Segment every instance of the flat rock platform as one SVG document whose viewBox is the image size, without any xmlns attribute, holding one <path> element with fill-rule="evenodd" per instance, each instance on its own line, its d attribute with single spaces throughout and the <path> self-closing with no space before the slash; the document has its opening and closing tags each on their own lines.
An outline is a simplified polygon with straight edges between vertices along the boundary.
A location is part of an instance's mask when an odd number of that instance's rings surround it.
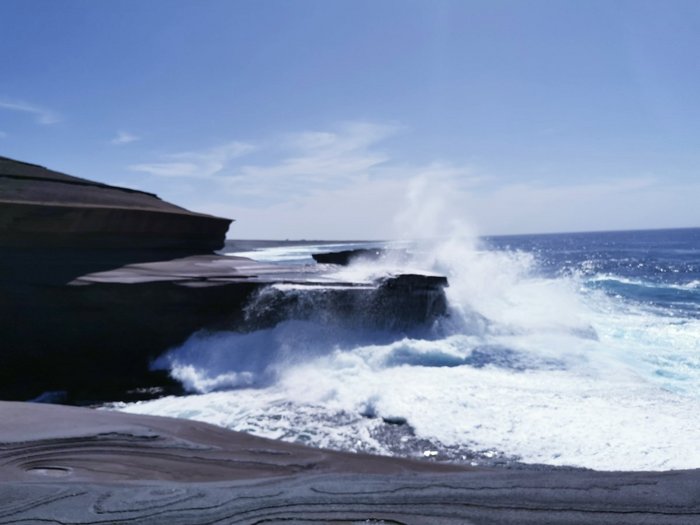
<svg viewBox="0 0 700 525">
<path fill-rule="evenodd" d="M 0 509 L 0 524 L 40 523 L 63 524 L 126 523 L 130 524 L 281 523 L 508 524 L 700 524 L 700 474 L 697 470 L 654 473 L 625 473 L 551 469 L 476 469 L 446 464 L 327 451 L 263 439 L 195 422 L 63 406 L 0 402 Z"/>
<path fill-rule="evenodd" d="M 361 283 L 351 282 L 333 277 L 333 267 L 329 265 L 289 265 L 269 264 L 244 257 L 215 255 L 197 255 L 161 261 L 154 261 L 130 264 L 115 269 L 87 274 L 74 279 L 70 284 L 75 285 L 100 283 L 131 284 L 154 282 L 171 282 L 186 286 L 217 285 L 246 281 L 266 284 L 275 283 L 284 283 L 304 285 L 341 286 L 372 286 L 370 282 Z"/>
</svg>

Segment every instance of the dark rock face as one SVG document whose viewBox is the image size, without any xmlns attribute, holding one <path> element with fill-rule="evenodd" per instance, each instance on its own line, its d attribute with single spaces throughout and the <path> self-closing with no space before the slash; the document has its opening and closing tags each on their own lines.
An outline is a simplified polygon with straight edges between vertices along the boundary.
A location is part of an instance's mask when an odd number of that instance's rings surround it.
<svg viewBox="0 0 700 525">
<path fill-rule="evenodd" d="M 320 315 L 346 319 L 364 327 L 403 329 L 430 322 L 447 311 L 442 279 L 425 276 L 399 276 L 368 285 L 318 279 L 322 267 L 303 268 L 261 264 L 249 259 L 211 255 L 222 246 L 230 220 L 189 212 L 147 193 L 105 185 L 0 157 L 0 399 L 30 399 L 46 391 L 69 390 L 68 400 L 123 399 L 125 391 L 155 384 L 174 388 L 163 372 L 149 373 L 149 364 L 165 351 L 184 342 L 191 334 L 202 329 L 253 330 L 271 326 L 287 318 L 317 319 Z M 291 285 L 294 290 L 280 291 L 275 285 Z"/>
<path fill-rule="evenodd" d="M 183 254 L 207 253 L 222 247 L 230 220 L 192 212 L 163 201 L 153 194 L 112 186 L 74 177 L 34 165 L 0 157 L 0 244 L 5 248 L 30 248 L 39 246 L 121 250 L 134 254 L 138 250 L 171 250 Z"/>
<path fill-rule="evenodd" d="M 0 395 L 6 398 L 28 398 L 44 390 L 71 385 L 78 390 L 90 384 L 109 390 L 114 382 L 127 386 L 140 384 L 154 354 L 181 341 L 200 327 L 209 307 L 204 294 L 162 285 L 140 290 L 115 287 L 78 287 L 69 285 L 77 277 L 134 263 L 209 253 L 223 246 L 230 220 L 192 212 L 166 202 L 149 193 L 111 186 L 53 171 L 40 166 L 0 157 Z M 243 290 L 236 294 L 227 294 L 228 303 L 239 301 Z M 155 321 L 169 323 L 168 330 L 148 325 Z M 158 320 L 148 313 L 159 312 Z"/>
<path fill-rule="evenodd" d="M 150 362 L 167 349 L 183 343 L 191 334 L 202 328 L 224 328 L 233 323 L 256 285 L 245 283 L 200 288 L 181 286 L 172 282 L 153 282 L 144 284 L 111 284 L 17 287 L 9 295 L 5 287 L 0 303 L 2 342 L 3 349 L 0 355 L 0 397 L 7 399 L 30 399 L 45 391 L 67 390 L 74 399 L 122 398 L 124 390 L 163 384 L 171 386 L 167 378 L 149 372 Z"/>
<path fill-rule="evenodd" d="M 282 290 L 272 287 L 262 288 L 251 297 L 244 310 L 243 329 L 262 329 L 271 327 L 286 319 L 309 320 L 328 325 L 332 324 L 361 329 L 408 332 L 424 327 L 447 312 L 447 303 L 443 288 L 448 285 L 446 279 L 420 275 L 400 275 L 379 279 L 370 286 L 354 286 L 343 283 L 321 287 L 305 286 Z"/>
<path fill-rule="evenodd" d="M 318 263 L 327 264 L 335 264 L 345 266 L 356 260 L 365 260 L 370 261 L 377 260 L 391 256 L 401 258 L 407 257 L 405 250 L 391 250 L 374 248 L 372 249 L 361 249 L 347 250 L 325 253 L 312 254 L 313 259 Z"/>
<path fill-rule="evenodd" d="M 357 249 L 355 250 L 348 250 L 325 253 L 312 254 L 313 259 L 318 263 L 329 264 L 348 265 L 351 261 L 360 257 L 371 259 L 376 259 L 380 257 L 383 251 L 378 249 Z"/>
</svg>

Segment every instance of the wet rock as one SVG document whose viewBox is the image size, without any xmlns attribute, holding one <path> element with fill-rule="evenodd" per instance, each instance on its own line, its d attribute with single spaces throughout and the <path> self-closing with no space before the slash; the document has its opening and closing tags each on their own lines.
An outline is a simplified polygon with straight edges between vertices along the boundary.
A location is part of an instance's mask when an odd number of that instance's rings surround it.
<svg viewBox="0 0 700 525">
<path fill-rule="evenodd" d="M 312 254 L 313 259 L 318 263 L 327 264 L 333 264 L 347 266 L 353 261 L 360 260 L 372 261 L 384 258 L 391 257 L 397 259 L 405 258 L 407 254 L 405 250 L 391 250 L 376 248 L 371 248 L 367 249 L 358 249 L 333 252 Z"/>
</svg>

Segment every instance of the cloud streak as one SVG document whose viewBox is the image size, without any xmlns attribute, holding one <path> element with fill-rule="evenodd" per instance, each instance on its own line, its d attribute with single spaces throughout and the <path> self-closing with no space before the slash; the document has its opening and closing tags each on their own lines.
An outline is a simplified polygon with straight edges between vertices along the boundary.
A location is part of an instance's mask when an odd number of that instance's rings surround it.
<svg viewBox="0 0 700 525">
<path fill-rule="evenodd" d="M 398 127 L 362 122 L 343 124 L 333 131 L 315 132 L 303 132 L 286 136 L 280 141 L 281 149 L 288 153 L 272 163 L 253 165 L 245 165 L 230 171 L 230 181 L 234 183 L 237 190 L 252 194 L 278 193 L 284 191 L 292 195 L 303 194 L 323 188 L 335 188 L 355 184 L 373 175 L 376 170 L 390 159 L 389 155 L 376 149 L 378 144 L 396 133 Z"/>
<path fill-rule="evenodd" d="M 114 145 L 122 145 L 131 143 L 137 141 L 142 138 L 138 136 L 124 131 L 119 131 L 116 136 L 109 142 Z"/>
<path fill-rule="evenodd" d="M 137 171 L 160 177 L 167 177 L 201 179 L 212 179 L 224 169 L 231 160 L 247 154 L 256 149 L 251 144 L 235 141 L 224 145 L 211 148 L 201 151 L 187 152 L 165 155 L 162 161 L 158 162 L 134 164 L 129 166 L 130 170 Z"/>
<path fill-rule="evenodd" d="M 27 103 L 23 101 L 13 101 L 5 99 L 0 99 L 0 110 L 6 110 L 29 114 L 34 117 L 36 122 L 42 125 L 49 125 L 57 123 L 61 120 L 60 116 L 55 112 L 39 106 Z"/>
</svg>

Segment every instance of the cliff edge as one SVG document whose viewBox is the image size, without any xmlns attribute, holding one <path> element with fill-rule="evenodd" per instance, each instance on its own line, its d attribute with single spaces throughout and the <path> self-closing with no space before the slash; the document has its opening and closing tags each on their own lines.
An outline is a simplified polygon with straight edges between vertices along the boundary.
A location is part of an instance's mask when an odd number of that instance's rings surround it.
<svg viewBox="0 0 700 525">
<path fill-rule="evenodd" d="M 173 250 L 182 255 L 209 253 L 222 247 L 231 220 L 193 212 L 161 200 L 156 195 L 136 190 L 107 185 L 57 172 L 38 165 L 0 157 L 0 247 L 88 247 L 92 249 Z"/>
</svg>

